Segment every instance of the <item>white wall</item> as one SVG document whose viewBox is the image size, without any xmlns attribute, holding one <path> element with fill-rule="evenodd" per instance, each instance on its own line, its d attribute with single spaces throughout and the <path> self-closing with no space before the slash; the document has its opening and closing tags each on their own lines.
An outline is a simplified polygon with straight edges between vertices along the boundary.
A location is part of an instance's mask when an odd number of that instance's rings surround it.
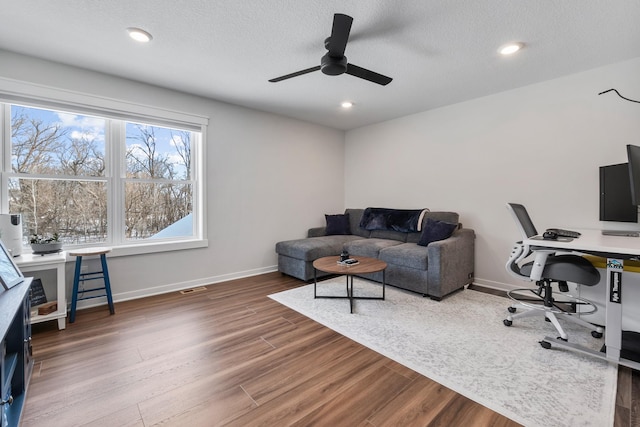
<svg viewBox="0 0 640 427">
<path fill-rule="evenodd" d="M 542 83 L 350 131 L 344 132 L 122 79 L 36 59 L 0 50 L 0 77 L 210 117 L 207 164 L 208 234 L 209 248 L 117 258 L 109 261 L 116 300 L 225 280 L 273 270 L 277 261 L 273 248 L 276 241 L 304 236 L 308 227 L 324 224 L 323 213 L 339 213 L 346 207 L 384 206 L 402 208 L 426 208 L 458 211 L 464 224 L 476 230 L 476 282 L 499 288 L 515 283 L 502 267 L 514 241 L 520 238 L 504 204 L 509 201 L 525 203 L 539 229 L 555 226 L 589 228 L 602 228 L 598 218 L 598 166 L 626 161 L 625 144 L 640 144 L 640 105 L 621 100 L 613 92 L 598 97 L 597 93 L 613 87 L 632 99 L 640 98 L 640 58 Z"/>
<path fill-rule="evenodd" d="M 32 58 L 0 50 L 0 77 L 44 85 L 61 89 L 210 117 L 207 138 L 207 203 L 208 248 L 135 256 L 111 258 L 109 264 L 114 298 L 118 300 L 210 283 L 275 270 L 277 261 L 273 246 L 280 240 L 305 237 L 308 227 L 324 224 L 323 213 L 335 213 L 344 211 L 343 175 L 344 159 L 344 132 L 299 121 L 105 75 Z M 68 283 L 72 275 L 72 265 L 67 263 Z"/>
<path fill-rule="evenodd" d="M 640 99 L 640 58 L 454 105 L 346 132 L 346 207 L 376 206 L 458 211 L 463 224 L 476 231 L 476 283 L 505 288 L 520 283 L 506 274 L 504 265 L 514 243 L 520 237 L 505 206 L 508 201 L 525 204 L 539 231 L 551 227 L 600 229 L 604 225 L 599 220 L 599 166 L 626 162 L 626 144 L 640 145 L 640 104 L 624 101 L 612 92 L 598 96 L 599 92 L 614 88 L 629 98 Z"/>
</svg>

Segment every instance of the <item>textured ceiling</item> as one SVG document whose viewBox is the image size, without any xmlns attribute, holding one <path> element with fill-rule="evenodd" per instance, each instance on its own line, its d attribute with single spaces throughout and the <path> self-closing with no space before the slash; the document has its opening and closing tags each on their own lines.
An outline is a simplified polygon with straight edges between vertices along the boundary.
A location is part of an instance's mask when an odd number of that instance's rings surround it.
<svg viewBox="0 0 640 427">
<path fill-rule="evenodd" d="M 633 0 L 453 0 L 371 0 L 363 1 L 249 0 L 119 0 L 99 1 L 1 0 L 0 49 L 12 51 L 284 115 L 340 129 L 353 128 L 435 108 L 640 56 L 640 1 Z M 324 39 L 330 35 L 334 13 L 344 13 L 355 18 L 345 53 L 350 62 L 394 78 L 388 86 L 381 86 L 347 75 L 329 76 L 316 72 L 277 83 L 268 83 L 268 79 L 318 65 L 325 51 Z M 141 27 L 153 34 L 153 42 L 143 45 L 132 42 L 125 32 L 126 27 Z M 526 48 L 513 57 L 502 57 L 496 53 L 499 46 L 510 41 L 526 42 Z M 355 107 L 347 112 L 338 107 L 342 100 L 354 101 Z"/>
</svg>

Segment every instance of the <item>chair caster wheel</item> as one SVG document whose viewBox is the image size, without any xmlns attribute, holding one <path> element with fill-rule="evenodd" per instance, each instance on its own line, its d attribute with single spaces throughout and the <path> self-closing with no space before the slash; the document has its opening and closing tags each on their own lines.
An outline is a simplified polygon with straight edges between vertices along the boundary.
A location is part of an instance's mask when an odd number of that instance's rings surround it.
<svg viewBox="0 0 640 427">
<path fill-rule="evenodd" d="M 514 307 L 508 307 L 508 311 L 511 313 L 515 313 L 516 312 L 516 308 Z"/>
<path fill-rule="evenodd" d="M 542 347 L 546 349 L 550 349 L 551 347 L 551 343 L 550 343 L 546 341 L 541 341 L 539 342 Z"/>
<path fill-rule="evenodd" d="M 592 337 L 597 338 L 602 338 L 603 334 L 603 333 L 596 331 L 592 331 L 591 333 Z"/>
<path fill-rule="evenodd" d="M 506 326 L 512 326 L 512 321 L 507 319 L 505 319 L 504 321 L 503 319 L 503 324 Z"/>
<path fill-rule="evenodd" d="M 561 336 L 557 337 L 558 340 L 562 340 L 562 341 L 566 342 L 569 340 L 564 338 L 563 338 Z"/>
</svg>

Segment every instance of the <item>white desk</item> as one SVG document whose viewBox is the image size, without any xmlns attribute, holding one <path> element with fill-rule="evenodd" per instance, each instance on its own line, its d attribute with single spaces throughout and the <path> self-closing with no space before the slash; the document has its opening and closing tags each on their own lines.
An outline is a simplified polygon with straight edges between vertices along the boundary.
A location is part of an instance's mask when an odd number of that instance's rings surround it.
<svg viewBox="0 0 640 427">
<path fill-rule="evenodd" d="M 578 238 L 569 241 L 563 240 L 545 240 L 537 236 L 524 240 L 524 244 L 528 245 L 535 253 L 534 265 L 531 272 L 530 278 L 535 281 L 540 280 L 542 271 L 548 255 L 558 251 L 569 251 L 602 256 L 607 258 L 607 288 L 605 304 L 606 308 L 606 328 L 605 333 L 606 355 L 589 349 L 545 336 L 545 341 L 558 345 L 567 347 L 602 358 L 640 371 L 640 363 L 620 358 L 620 353 L 622 346 L 622 298 L 624 294 L 622 290 L 622 282 L 623 260 L 640 257 L 640 238 L 634 237 L 610 236 L 602 235 L 601 230 L 578 230 L 582 235 Z"/>
<path fill-rule="evenodd" d="M 58 319 L 58 327 L 60 330 L 65 329 L 67 312 L 65 272 L 66 252 L 60 252 L 58 253 L 42 255 L 24 254 L 14 258 L 15 262 L 23 273 L 47 270 L 56 270 L 57 292 L 57 310 L 47 315 L 35 315 L 31 317 L 31 323 L 37 323 L 45 321 Z"/>
</svg>

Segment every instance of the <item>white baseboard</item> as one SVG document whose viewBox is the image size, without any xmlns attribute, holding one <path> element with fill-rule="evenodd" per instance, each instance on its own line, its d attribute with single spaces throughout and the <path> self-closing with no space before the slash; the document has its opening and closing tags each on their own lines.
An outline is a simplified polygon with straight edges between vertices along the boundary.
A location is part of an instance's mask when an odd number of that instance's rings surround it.
<svg viewBox="0 0 640 427">
<path fill-rule="evenodd" d="M 482 279 L 474 278 L 473 284 L 474 284 L 488 288 L 493 289 L 504 291 L 507 291 L 515 289 L 519 287 L 526 287 L 522 285 L 518 286 L 511 284 L 500 282 Z M 525 283 L 527 282 L 522 282 Z"/>
<path fill-rule="evenodd" d="M 114 302 L 121 302 L 174 292 L 228 281 L 277 271 L 277 265 L 239 272 L 203 278 L 170 284 L 128 292 L 114 293 L 113 298 Z M 77 309 L 79 310 L 98 306 L 107 305 L 106 297 L 103 298 L 97 298 L 78 302 Z"/>
</svg>

